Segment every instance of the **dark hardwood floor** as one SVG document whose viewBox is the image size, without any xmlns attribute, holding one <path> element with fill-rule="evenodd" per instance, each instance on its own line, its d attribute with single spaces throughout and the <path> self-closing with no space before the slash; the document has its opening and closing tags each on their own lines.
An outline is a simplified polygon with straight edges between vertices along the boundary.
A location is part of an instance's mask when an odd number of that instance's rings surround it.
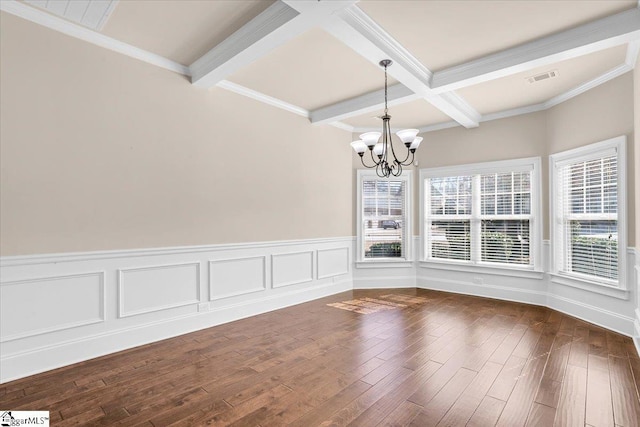
<svg viewBox="0 0 640 427">
<path fill-rule="evenodd" d="M 367 426 L 638 426 L 640 422 L 640 361 L 631 339 L 549 309 L 522 304 L 425 290 L 405 289 L 348 292 L 88 361 L 31 377 L 0 385 L 0 409 L 50 411 L 53 426 L 83 425 L 170 426 L 204 425 L 263 426 L 293 425 L 302 427 L 340 425 Z M 325 305 L 365 297 L 407 305 L 364 314 Z M 419 297 L 407 300 L 398 294 Z"/>
</svg>

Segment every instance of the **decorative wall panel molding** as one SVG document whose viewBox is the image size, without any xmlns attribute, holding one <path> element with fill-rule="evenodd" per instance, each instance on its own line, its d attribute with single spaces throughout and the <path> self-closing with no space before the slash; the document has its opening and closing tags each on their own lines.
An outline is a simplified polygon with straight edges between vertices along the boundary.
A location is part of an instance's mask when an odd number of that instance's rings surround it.
<svg viewBox="0 0 640 427">
<path fill-rule="evenodd" d="M 323 249 L 319 249 L 317 253 L 317 260 L 318 269 L 317 278 L 320 279 L 327 278 L 349 273 L 350 269 L 350 257 L 349 255 L 350 251 L 348 247 L 340 247 L 342 248 Z"/>
<path fill-rule="evenodd" d="M 198 303 L 200 291 L 200 262 L 154 266 L 123 269 L 118 269 L 118 275 L 119 317 L 133 316 Z"/>
<path fill-rule="evenodd" d="M 209 261 L 209 278 L 210 300 L 216 300 L 258 292 L 266 290 L 266 256 L 257 256 L 255 257 L 238 258 L 215 260 Z"/>
<path fill-rule="evenodd" d="M 16 340 L 96 323 L 103 322 L 105 313 L 104 278 L 104 272 L 89 273 L 44 277 L 4 282 L 0 284 L 0 342 Z"/>
<path fill-rule="evenodd" d="M 314 255 L 313 251 L 305 251 L 292 253 L 272 254 L 271 259 L 272 287 L 275 288 L 289 286 L 313 281 L 313 263 Z"/>
<path fill-rule="evenodd" d="M 0 356 L 0 383 L 126 349 L 352 289 L 352 275 L 325 279 L 316 279 L 315 255 L 319 249 L 330 256 L 324 259 L 329 273 L 348 270 L 349 254 L 354 243 L 353 237 L 183 247 L 4 257 L 0 258 L 1 277 L 0 290 L 0 341 L 2 345 Z"/>
</svg>

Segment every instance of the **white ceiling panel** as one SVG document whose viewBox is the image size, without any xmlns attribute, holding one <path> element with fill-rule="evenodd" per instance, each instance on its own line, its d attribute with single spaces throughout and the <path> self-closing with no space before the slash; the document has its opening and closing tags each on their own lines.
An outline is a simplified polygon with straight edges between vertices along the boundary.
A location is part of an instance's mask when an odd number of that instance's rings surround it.
<svg viewBox="0 0 640 427">
<path fill-rule="evenodd" d="M 26 3 L 45 10 L 48 12 L 89 28 L 97 31 L 101 30 L 109 18 L 119 2 L 119 0 L 25 0 Z"/>
</svg>

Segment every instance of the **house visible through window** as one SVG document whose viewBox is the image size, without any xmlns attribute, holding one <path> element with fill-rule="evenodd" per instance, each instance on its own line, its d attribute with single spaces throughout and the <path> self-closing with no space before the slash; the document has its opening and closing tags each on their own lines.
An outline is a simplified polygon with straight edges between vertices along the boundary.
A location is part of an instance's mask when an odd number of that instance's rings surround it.
<svg viewBox="0 0 640 427">
<path fill-rule="evenodd" d="M 539 159 L 523 159 L 511 161 L 423 170 L 424 226 L 424 242 L 425 260 L 484 265 L 533 268 L 540 265 L 534 256 L 539 246 L 539 220 L 532 201 L 538 199 L 539 189 L 535 184 L 539 171 Z"/>
<path fill-rule="evenodd" d="M 375 260 L 407 260 L 409 255 L 408 238 L 410 234 L 410 225 L 408 219 L 408 209 L 410 193 L 410 171 L 404 172 L 400 177 L 380 178 L 372 171 L 361 170 L 358 174 L 359 178 L 359 203 L 360 207 L 359 216 L 360 227 L 358 232 L 360 261 Z"/>
</svg>

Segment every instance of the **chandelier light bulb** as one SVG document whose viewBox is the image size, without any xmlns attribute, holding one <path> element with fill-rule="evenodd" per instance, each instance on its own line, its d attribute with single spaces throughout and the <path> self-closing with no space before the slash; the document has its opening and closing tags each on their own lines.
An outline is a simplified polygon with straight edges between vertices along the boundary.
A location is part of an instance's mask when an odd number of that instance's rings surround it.
<svg viewBox="0 0 640 427">
<path fill-rule="evenodd" d="M 414 140 L 419 132 L 419 130 L 417 129 L 404 129 L 406 130 L 401 130 L 396 133 L 396 134 L 402 141 L 406 146 L 410 145 Z"/>
<path fill-rule="evenodd" d="M 367 147 L 367 146 L 364 141 L 360 140 L 352 141 L 351 145 L 354 150 L 358 155 L 362 156 L 365 151 L 366 151 Z"/>
<path fill-rule="evenodd" d="M 382 157 L 385 151 L 385 146 L 384 144 L 380 142 L 375 145 L 373 149 L 374 155 L 375 153 L 378 157 Z"/>
<path fill-rule="evenodd" d="M 419 146 L 423 139 L 422 137 L 416 137 L 411 144 L 409 148 L 410 150 L 415 151 Z"/>
<path fill-rule="evenodd" d="M 375 132 L 369 132 L 361 134 L 360 137 L 363 140 L 367 147 L 371 148 L 376 145 L 376 144 L 380 138 L 381 134 L 381 132 L 377 132 L 373 131 Z"/>
</svg>

